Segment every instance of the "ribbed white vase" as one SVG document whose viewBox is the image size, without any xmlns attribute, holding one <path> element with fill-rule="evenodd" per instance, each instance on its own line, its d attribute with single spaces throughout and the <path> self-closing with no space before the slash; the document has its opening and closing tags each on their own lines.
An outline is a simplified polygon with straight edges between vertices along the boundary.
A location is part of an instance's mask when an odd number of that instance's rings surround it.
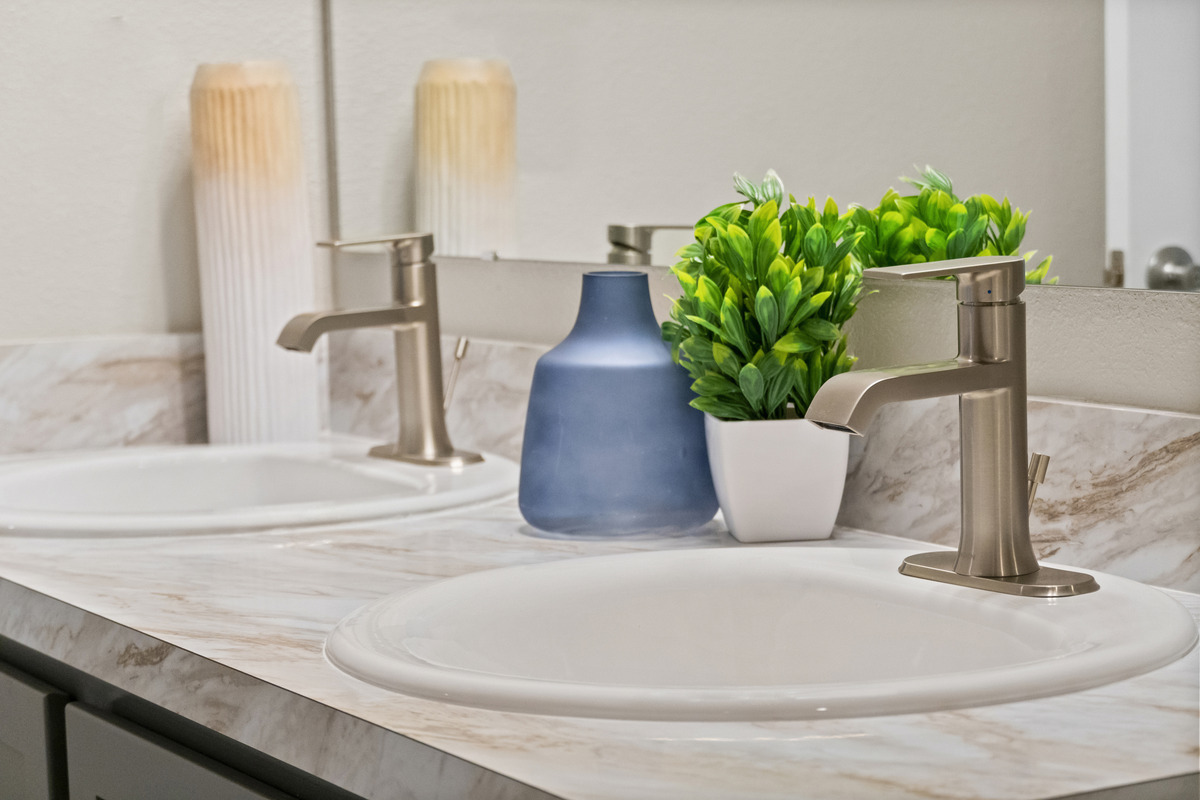
<svg viewBox="0 0 1200 800">
<path fill-rule="evenodd" d="M 320 430 L 318 361 L 311 354 L 288 352 L 274 344 L 283 326 L 294 314 L 319 309 L 314 270 L 314 241 L 311 235 L 296 89 L 284 65 L 267 61 L 236 64 L 208 64 L 198 67 L 191 92 L 194 186 L 206 369 L 209 440 L 217 444 L 312 440 Z"/>
<path fill-rule="evenodd" d="M 438 253 L 474 257 L 491 252 L 511 255 L 515 239 L 516 113 L 516 88 L 507 63 L 502 60 L 452 59 L 425 62 L 415 92 L 415 143 L 416 229 L 433 233 Z"/>
</svg>

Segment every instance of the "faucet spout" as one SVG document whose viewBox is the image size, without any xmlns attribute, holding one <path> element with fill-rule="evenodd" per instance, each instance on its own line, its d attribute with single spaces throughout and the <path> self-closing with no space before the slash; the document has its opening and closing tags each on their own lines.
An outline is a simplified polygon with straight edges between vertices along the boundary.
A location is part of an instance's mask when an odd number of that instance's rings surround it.
<svg viewBox="0 0 1200 800">
<path fill-rule="evenodd" d="M 296 315 L 283 328 L 277 340 L 277 345 L 292 351 L 310 352 L 323 334 L 334 331 L 368 327 L 389 326 L 421 321 L 424 315 L 419 312 L 423 309 L 423 303 L 418 302 L 390 307 L 364 310 L 313 312 Z"/>
<path fill-rule="evenodd" d="M 1013 364 L 1009 362 L 982 363 L 960 358 L 924 364 L 872 369 L 846 373 L 833 377 L 823 385 L 811 402 L 805 418 L 824 428 L 862 435 L 881 406 L 889 403 L 1004 388 L 1013 384 Z"/>
</svg>

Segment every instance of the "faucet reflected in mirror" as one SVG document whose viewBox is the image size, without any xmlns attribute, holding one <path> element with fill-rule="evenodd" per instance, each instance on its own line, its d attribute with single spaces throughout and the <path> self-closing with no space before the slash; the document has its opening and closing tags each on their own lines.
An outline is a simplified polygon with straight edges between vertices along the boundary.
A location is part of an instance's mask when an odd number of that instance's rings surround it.
<svg viewBox="0 0 1200 800">
<path fill-rule="evenodd" d="M 480 454 L 453 448 L 445 424 L 443 389 L 435 264 L 430 260 L 434 247 L 432 234 L 417 233 L 359 241 L 335 241 L 322 244 L 336 248 L 362 245 L 387 244 L 391 252 L 393 303 L 386 307 L 357 310 L 339 310 L 298 314 L 286 324 L 276 342 L 284 349 L 309 352 L 323 334 L 333 331 L 372 327 L 391 327 L 394 333 L 397 397 L 399 408 L 399 433 L 397 442 L 372 448 L 369 455 L 429 466 L 459 467 L 484 460 Z"/>
<path fill-rule="evenodd" d="M 805 417 L 822 427 L 862 435 L 882 404 L 958 394 L 960 411 L 962 529 L 958 551 L 928 553 L 907 557 L 900 571 L 906 575 L 1012 594 L 1047 597 L 1071 596 L 1099 589 L 1091 575 L 1038 566 L 1030 538 L 1028 519 L 1031 474 L 1027 465 L 1027 407 L 1025 343 L 1024 260 L 1018 256 L 987 256 L 864 270 L 865 275 L 894 280 L 951 276 L 958 281 L 959 355 L 954 359 L 933 363 L 862 370 L 837 375 L 824 384 L 813 399 Z"/>
</svg>

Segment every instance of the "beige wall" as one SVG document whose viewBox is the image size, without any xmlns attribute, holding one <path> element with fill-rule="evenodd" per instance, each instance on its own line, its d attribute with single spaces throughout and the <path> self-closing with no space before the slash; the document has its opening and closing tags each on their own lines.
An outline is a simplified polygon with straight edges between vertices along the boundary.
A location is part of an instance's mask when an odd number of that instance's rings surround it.
<svg viewBox="0 0 1200 800">
<path fill-rule="evenodd" d="M 0 226 L 0 340 L 89 335 L 199 330 L 200 316 L 190 165 L 188 91 L 197 63 L 278 58 L 288 63 L 300 90 L 315 210 L 319 209 L 318 122 L 319 29 L 315 3 L 284 0 L 153 0 L 0 0 Z"/>
</svg>

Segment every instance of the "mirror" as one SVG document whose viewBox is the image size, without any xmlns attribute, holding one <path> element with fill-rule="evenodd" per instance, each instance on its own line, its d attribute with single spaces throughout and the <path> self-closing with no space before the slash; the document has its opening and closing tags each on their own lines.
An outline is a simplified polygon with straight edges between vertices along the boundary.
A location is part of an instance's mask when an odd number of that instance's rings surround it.
<svg viewBox="0 0 1200 800">
<path fill-rule="evenodd" d="M 474 0 L 388 2 L 337 0 L 332 17 L 340 164 L 341 224 L 346 238 L 413 226 L 413 91 L 424 61 L 458 56 L 507 59 L 517 86 L 516 244 L 501 258 L 603 262 L 609 250 L 608 225 L 689 225 L 714 206 L 735 200 L 731 174 L 736 170 L 757 181 L 773 167 L 796 197 L 876 206 L 884 191 L 928 163 L 950 175 L 960 196 L 987 192 L 1033 212 L 1021 250 L 1054 255 L 1053 271 L 1063 284 L 1102 286 L 1106 261 L 1105 172 L 1105 3 L 1099 0 L 970 4 L 938 0 L 779 3 L 763 0 L 733 5 L 708 0 L 641 3 L 634 0 L 585 0 L 553 4 L 532 0 L 494 4 Z M 667 264 L 688 235 L 666 230 L 653 236 L 654 263 Z"/>
</svg>

